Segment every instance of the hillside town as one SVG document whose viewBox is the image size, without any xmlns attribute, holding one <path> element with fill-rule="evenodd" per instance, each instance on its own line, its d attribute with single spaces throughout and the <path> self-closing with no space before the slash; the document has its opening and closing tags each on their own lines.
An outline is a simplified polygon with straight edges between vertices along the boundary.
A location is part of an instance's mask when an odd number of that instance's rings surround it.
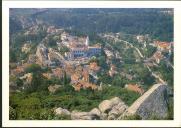
<svg viewBox="0 0 181 128">
<path fill-rule="evenodd" d="M 17 18 L 12 15 L 11 30 L 10 36 L 9 73 L 9 114 L 10 119 L 67 120 L 92 120 L 147 119 L 173 119 L 173 99 L 174 85 L 173 81 L 174 61 L 174 42 L 170 31 L 166 32 L 158 23 L 153 23 L 146 20 L 142 23 L 138 22 L 136 16 L 130 14 L 136 13 L 132 10 L 128 11 L 113 9 L 113 13 L 108 13 L 104 10 L 95 9 L 83 12 L 68 10 L 70 9 L 57 9 L 53 10 L 49 9 L 41 10 L 32 10 L 25 16 L 19 12 L 16 14 Z M 139 16 L 143 18 L 151 13 L 149 19 L 152 21 L 150 17 L 155 16 L 159 18 L 155 22 L 160 21 L 166 17 L 172 17 L 171 13 L 168 14 L 158 10 L 141 11 Z M 47 17 L 51 17 L 54 12 L 58 16 L 47 19 Z M 129 27 L 133 21 L 137 23 L 135 26 Z M 80 20 L 83 16 L 87 17 L 85 21 Z M 155 26 L 156 30 L 149 26 Z M 168 30 L 173 29 L 170 25 Z M 105 19 L 110 22 L 104 22 Z M 167 24 L 167 20 L 163 21 Z M 91 21 L 95 21 L 93 25 Z"/>
<path fill-rule="evenodd" d="M 62 78 L 64 73 L 65 72 L 71 79 L 71 83 L 75 90 L 79 90 L 82 88 L 87 88 L 96 89 L 99 87 L 95 84 L 98 80 L 96 73 L 100 71 L 100 68 L 96 62 L 92 62 L 88 64 L 88 61 L 94 56 L 99 56 L 101 53 L 101 46 L 102 45 L 98 44 L 91 46 L 89 46 L 89 37 L 80 37 L 72 36 L 65 32 L 64 32 L 60 34 L 61 40 L 61 42 L 57 42 L 57 46 L 58 50 L 62 45 L 68 48 L 69 52 L 65 52 L 64 55 L 60 54 L 56 49 L 46 47 L 43 43 L 43 42 L 38 45 L 36 49 L 36 54 L 30 55 L 28 61 L 26 62 L 23 61 L 14 69 L 11 72 L 12 75 L 23 73 L 26 67 L 27 67 L 31 64 L 35 63 L 42 66 L 43 67 L 50 67 L 52 72 L 50 73 L 43 73 L 42 75 L 47 78 L 50 79 L 53 77 Z M 22 52 L 28 53 L 31 49 L 31 43 L 25 43 L 22 47 Z M 53 33 L 55 34 L 58 30 L 51 26 L 47 29 L 47 33 Z M 23 74 L 25 75 L 19 78 L 21 79 L 25 79 L 26 79 L 26 77 L 28 82 L 31 76 L 29 72 L 28 74 Z M 29 33 L 30 32 L 26 32 L 25 34 Z M 80 64 L 84 64 L 83 66 Z"/>
<path fill-rule="evenodd" d="M 36 47 L 36 54 L 30 54 L 27 61 L 22 60 L 16 64 L 16 68 L 10 71 L 10 75 L 18 75 L 20 79 L 25 79 L 26 82 L 31 83 L 31 77 L 32 77 L 31 73 L 24 74 L 26 68 L 32 64 L 37 64 L 43 67 L 49 67 L 51 70 L 51 72 L 45 72 L 41 74 L 48 79 L 55 77 L 59 79 L 63 78 L 65 72 L 71 80 L 71 84 L 75 91 L 80 91 L 81 88 L 85 89 L 88 88 L 101 90 L 102 83 L 99 79 L 97 73 L 104 69 L 96 62 L 89 62 L 92 58 L 101 56 L 103 51 L 106 56 L 106 62 L 110 67 L 108 73 L 109 77 L 114 77 L 117 73 L 124 77 L 130 81 L 135 78 L 135 74 L 133 75 L 129 73 L 123 71 L 119 71 L 115 64 L 111 63 L 113 58 L 118 59 L 120 63 L 125 64 L 121 56 L 120 51 L 113 50 L 112 46 L 108 44 L 108 46 L 103 47 L 99 44 L 90 45 L 88 36 L 81 37 L 73 36 L 66 32 L 62 29 L 58 29 L 53 26 L 47 28 L 47 33 L 60 36 L 58 41 L 57 39 L 56 45 L 56 49 L 49 47 L 45 46 L 45 41 L 49 37 L 45 37 L 40 44 Z M 173 42 L 168 42 L 154 41 L 149 44 L 145 42 L 145 38 L 148 38 L 148 35 L 144 36 L 138 35 L 136 37 L 138 43 L 142 44 L 144 49 L 148 45 L 155 47 L 157 49 L 152 56 L 148 58 L 144 57 L 143 61 L 144 66 L 146 67 L 151 71 L 150 67 L 158 66 L 161 60 L 167 60 L 171 55 L 173 51 Z M 130 82 L 130 83 L 125 84 L 125 88 L 139 93 L 143 94 L 144 90 L 139 83 L 134 83 Z M 105 34 L 101 37 L 107 40 L 111 40 L 115 42 L 124 40 L 119 39 L 119 33 L 116 34 Z M 31 49 L 31 40 L 26 43 L 21 47 L 21 51 L 25 53 L 29 53 Z M 129 45 L 132 49 L 134 47 L 141 59 L 143 56 L 139 49 L 134 46 L 129 42 L 125 42 L 126 44 L 126 48 L 129 48 Z M 34 33 L 35 30 L 36 32 L 37 26 L 36 29 L 30 28 L 25 34 L 25 35 Z M 67 51 L 62 54 L 58 51 L 62 46 L 67 48 Z M 168 52 L 168 55 L 166 56 L 163 55 L 164 52 Z M 173 68 L 172 64 L 167 61 L 168 64 Z"/>
</svg>

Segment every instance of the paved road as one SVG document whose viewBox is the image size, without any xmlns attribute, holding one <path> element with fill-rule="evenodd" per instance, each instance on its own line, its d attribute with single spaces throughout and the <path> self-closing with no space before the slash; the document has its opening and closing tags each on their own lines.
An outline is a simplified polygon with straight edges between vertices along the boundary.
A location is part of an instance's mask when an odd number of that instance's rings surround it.
<svg viewBox="0 0 181 128">
<path fill-rule="evenodd" d="M 141 58 L 144 58 L 143 54 L 142 54 L 138 48 L 134 46 L 130 43 L 127 41 L 116 38 L 115 41 L 120 41 L 124 42 L 134 48 L 135 48 Z"/>
<path fill-rule="evenodd" d="M 161 78 L 160 77 L 160 76 L 156 74 L 151 70 L 149 66 L 147 66 L 148 70 L 151 72 L 152 76 L 154 76 L 157 80 L 158 78 L 159 82 L 161 82 L 163 84 L 167 84 L 167 82 L 166 82 Z M 118 41 L 122 41 L 128 44 L 132 47 L 134 47 L 142 59 L 144 56 L 143 55 L 138 48 L 134 46 L 127 41 L 122 40 L 118 39 L 116 40 Z M 170 62 L 169 64 L 169 60 L 167 63 L 173 68 L 172 64 Z"/>
<path fill-rule="evenodd" d="M 160 76 L 156 74 L 151 70 L 149 66 L 147 66 L 148 70 L 151 72 L 152 76 L 153 76 L 157 79 L 163 84 L 167 84 L 164 80 L 160 78 Z M 143 58 L 143 56 L 139 49 L 128 42 L 123 40 L 118 40 L 121 41 L 122 41 L 128 44 L 132 47 L 134 47 L 137 51 L 141 58 Z"/>
<path fill-rule="evenodd" d="M 156 74 L 152 71 L 148 65 L 146 66 L 151 73 L 151 75 L 155 77 L 155 78 L 159 80 L 159 82 L 163 84 L 167 84 L 167 82 L 165 82 L 162 78 L 161 80 L 160 76 Z"/>
<path fill-rule="evenodd" d="M 129 45 L 133 48 L 135 48 L 141 58 L 144 58 L 143 54 L 142 54 L 138 48 L 134 46 L 130 43 L 127 41 L 116 38 L 114 40 L 116 41 L 114 42 L 121 41 Z M 161 78 L 160 77 L 160 76 L 156 74 L 152 71 L 148 65 L 146 66 L 151 73 L 152 76 L 159 80 L 159 82 L 163 84 L 167 84 L 168 83 Z M 173 68 L 173 66 L 170 62 L 169 64 L 169 60 L 167 63 Z"/>
</svg>

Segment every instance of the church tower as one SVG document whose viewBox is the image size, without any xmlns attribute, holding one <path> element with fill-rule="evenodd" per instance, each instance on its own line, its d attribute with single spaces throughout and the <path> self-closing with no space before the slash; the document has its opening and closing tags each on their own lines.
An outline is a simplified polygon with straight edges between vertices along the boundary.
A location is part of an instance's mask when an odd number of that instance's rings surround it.
<svg viewBox="0 0 181 128">
<path fill-rule="evenodd" d="M 89 37 L 87 36 L 85 44 L 87 46 L 89 46 Z"/>
</svg>

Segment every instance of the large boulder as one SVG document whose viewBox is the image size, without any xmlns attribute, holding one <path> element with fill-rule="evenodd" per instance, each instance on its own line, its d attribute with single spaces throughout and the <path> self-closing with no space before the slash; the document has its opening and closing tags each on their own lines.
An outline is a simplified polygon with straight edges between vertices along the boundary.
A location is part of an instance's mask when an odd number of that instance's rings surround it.
<svg viewBox="0 0 181 128">
<path fill-rule="evenodd" d="M 72 111 L 71 115 L 71 119 L 76 120 L 97 120 L 98 119 L 99 121 L 101 114 L 101 113 L 99 109 L 97 108 L 93 108 L 90 112 L 86 112 Z"/>
<path fill-rule="evenodd" d="M 88 112 L 84 112 L 72 111 L 71 115 L 71 119 L 74 120 L 93 120 L 94 118 L 95 117 Z"/>
<path fill-rule="evenodd" d="M 121 102 L 123 101 L 118 97 L 113 97 L 115 98 L 110 99 L 112 106 L 114 106 L 120 103 Z"/>
<path fill-rule="evenodd" d="M 132 104 L 118 119 L 125 119 L 125 117 L 128 117 L 133 115 L 137 115 L 141 117 L 143 119 L 151 119 L 157 117 L 155 118 L 161 119 L 165 119 L 163 118 L 167 117 L 168 111 L 168 98 L 167 87 L 169 86 L 162 84 L 155 84 L 145 93 Z"/>
<path fill-rule="evenodd" d="M 99 108 L 102 113 L 106 112 L 106 113 L 110 111 L 112 109 L 112 105 L 110 100 L 106 100 L 102 101 L 99 105 Z"/>
<path fill-rule="evenodd" d="M 123 101 L 120 99 L 121 98 L 115 97 L 109 100 L 105 100 L 103 101 L 99 104 L 99 108 L 102 113 L 109 113 L 107 112 L 111 111 L 112 107 L 120 103 L 121 102 Z"/>
<path fill-rule="evenodd" d="M 121 115 L 121 113 L 122 115 L 124 111 L 125 112 L 128 107 L 127 104 L 126 106 L 124 102 L 120 102 L 119 104 L 115 105 L 112 109 L 108 114 L 108 120 L 113 120 L 117 119 L 117 117 Z"/>
<path fill-rule="evenodd" d="M 102 120 L 107 120 L 108 118 L 108 114 L 106 113 L 101 113 L 100 118 Z"/>
<path fill-rule="evenodd" d="M 66 109 L 64 109 L 60 107 L 58 109 L 57 107 L 54 111 L 54 112 L 56 115 L 69 116 L 71 113 Z"/>
<path fill-rule="evenodd" d="M 100 117 L 101 113 L 99 109 L 98 108 L 94 108 L 88 113 L 91 115 L 95 116 Z"/>
<path fill-rule="evenodd" d="M 53 85 L 55 86 L 51 85 L 48 87 L 48 89 L 50 93 L 54 93 L 63 86 L 61 85 Z"/>
</svg>

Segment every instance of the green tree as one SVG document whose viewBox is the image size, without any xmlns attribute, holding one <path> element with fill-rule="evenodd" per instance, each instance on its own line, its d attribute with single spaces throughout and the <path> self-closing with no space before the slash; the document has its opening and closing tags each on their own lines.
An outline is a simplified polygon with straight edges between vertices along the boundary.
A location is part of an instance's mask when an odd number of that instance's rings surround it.
<svg viewBox="0 0 181 128">
<path fill-rule="evenodd" d="M 46 40 L 47 45 L 51 47 L 55 47 L 57 45 L 56 42 L 56 40 L 52 37 L 54 36 L 49 36 L 47 42 Z"/>
<path fill-rule="evenodd" d="M 114 76 L 114 77 L 112 81 L 112 85 L 115 86 L 124 87 L 125 83 L 126 84 L 122 78 L 118 75 Z"/>
<path fill-rule="evenodd" d="M 68 83 L 67 78 L 66 71 L 64 71 L 63 82 L 64 87 L 66 84 L 67 86 L 67 81 Z"/>
<path fill-rule="evenodd" d="M 127 120 L 141 120 L 142 118 L 138 115 L 135 114 L 135 115 L 126 116 L 122 119 Z"/>
<path fill-rule="evenodd" d="M 41 66 L 37 64 L 32 64 L 26 68 L 25 71 L 28 73 L 33 73 L 42 71 Z"/>
<path fill-rule="evenodd" d="M 23 80 L 22 80 L 18 78 L 17 77 L 16 83 L 18 87 L 24 86 L 23 85 Z"/>
<path fill-rule="evenodd" d="M 17 119 L 17 114 L 15 109 L 13 109 L 10 105 L 9 110 L 9 118 L 10 120 L 14 120 Z"/>
</svg>

